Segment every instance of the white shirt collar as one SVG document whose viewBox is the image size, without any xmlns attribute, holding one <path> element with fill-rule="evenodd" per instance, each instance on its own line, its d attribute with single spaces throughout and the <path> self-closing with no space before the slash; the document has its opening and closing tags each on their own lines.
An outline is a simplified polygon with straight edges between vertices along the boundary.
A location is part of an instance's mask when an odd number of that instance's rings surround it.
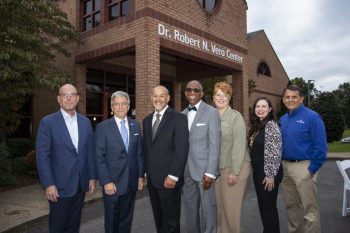
<svg viewBox="0 0 350 233">
<path fill-rule="evenodd" d="M 197 108 L 197 112 L 202 101 L 201 99 L 196 105 L 193 105 Z M 188 106 L 193 107 L 191 105 Z"/>
<path fill-rule="evenodd" d="M 155 111 L 154 114 L 155 117 L 157 115 L 155 114 L 160 114 L 161 116 L 161 118 L 164 114 L 164 113 L 168 107 L 168 104 L 166 107 L 159 112 Z"/>
<path fill-rule="evenodd" d="M 77 117 L 77 113 L 76 110 L 73 116 L 72 116 L 66 112 L 66 111 L 61 108 L 60 110 L 64 118 L 65 119 L 70 118 L 68 119 L 72 118 Z"/>
<path fill-rule="evenodd" d="M 127 122 L 128 124 L 127 116 L 123 119 L 117 118 L 119 117 L 114 116 L 114 118 L 116 122 L 118 125 L 119 126 L 121 121 L 124 120 L 125 120 L 126 125 L 128 125 Z"/>
</svg>

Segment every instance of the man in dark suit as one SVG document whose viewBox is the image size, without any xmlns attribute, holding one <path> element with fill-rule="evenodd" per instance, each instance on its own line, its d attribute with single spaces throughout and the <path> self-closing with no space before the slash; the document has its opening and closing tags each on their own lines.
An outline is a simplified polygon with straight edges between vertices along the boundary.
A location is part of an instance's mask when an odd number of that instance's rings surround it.
<svg viewBox="0 0 350 233">
<path fill-rule="evenodd" d="M 38 173 L 42 186 L 45 190 L 45 195 L 49 203 L 50 208 L 49 219 L 49 233 L 55 233 L 78 233 L 80 226 L 80 219 L 86 191 L 91 194 L 94 192 L 96 175 L 95 167 L 93 141 L 93 132 L 89 119 L 76 112 L 76 107 L 79 101 L 79 96 L 75 87 L 69 83 L 61 87 L 58 94 L 57 99 L 60 106 L 60 110 L 43 118 L 40 123 L 36 141 L 36 156 Z"/>
<path fill-rule="evenodd" d="M 113 117 L 104 121 L 97 125 L 95 137 L 96 149 L 96 165 L 100 184 L 103 188 L 103 196 L 105 212 L 105 233 L 126 233 L 131 232 L 131 228 L 136 194 L 136 190 L 142 190 L 143 186 L 143 179 L 144 173 L 143 166 L 143 155 L 140 125 L 134 120 L 127 117 L 127 113 L 130 107 L 130 99 L 128 93 L 121 91 L 117 91 L 111 95 L 111 107 L 114 113 Z"/>
<path fill-rule="evenodd" d="M 183 112 L 188 118 L 189 140 L 189 153 L 184 176 L 185 182 L 183 190 L 184 196 L 184 202 L 186 222 L 186 231 L 189 233 L 216 233 L 217 213 L 216 214 L 215 180 L 218 174 L 218 166 L 220 154 L 221 142 L 221 129 L 220 116 L 217 110 L 203 101 L 203 87 L 198 81 L 194 80 L 186 84 L 185 95 L 190 105 Z"/>
<path fill-rule="evenodd" d="M 168 90 L 163 86 L 158 86 L 153 89 L 151 100 L 155 108 L 155 112 L 147 116 L 143 121 L 143 131 L 145 158 L 145 167 L 147 178 L 150 198 L 157 230 L 158 233 L 167 233 L 180 232 L 181 193 L 181 188 L 183 184 L 183 175 L 188 153 L 188 137 L 187 120 L 186 116 L 173 110 L 168 105 L 170 98 Z"/>
</svg>

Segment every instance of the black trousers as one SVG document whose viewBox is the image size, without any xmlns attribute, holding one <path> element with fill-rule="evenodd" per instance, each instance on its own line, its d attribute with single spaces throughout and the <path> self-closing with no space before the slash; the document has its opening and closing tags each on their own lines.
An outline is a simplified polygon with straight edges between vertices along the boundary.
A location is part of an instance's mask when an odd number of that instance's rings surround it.
<svg viewBox="0 0 350 233">
<path fill-rule="evenodd" d="M 81 217 L 81 214 L 84 202 L 85 194 L 81 189 L 79 185 L 76 193 L 72 197 L 58 198 L 58 202 L 53 202 L 49 201 L 50 212 L 49 215 L 49 233 L 79 233 Z"/>
<path fill-rule="evenodd" d="M 277 206 L 277 198 L 279 185 L 282 180 L 275 178 L 274 185 L 274 189 L 271 191 L 264 190 L 265 184 L 262 184 L 263 180 L 266 176 L 263 174 L 258 174 L 253 172 L 253 176 L 254 184 L 257 196 L 260 214 L 264 229 L 263 233 L 280 233 L 279 218 Z"/>
<path fill-rule="evenodd" d="M 105 221 L 105 233 L 130 233 L 131 231 L 133 215 L 136 195 L 136 192 L 128 190 L 124 195 L 112 195 L 110 196 L 105 194 L 103 195 L 105 215 L 104 219 Z"/>
<path fill-rule="evenodd" d="M 181 203 L 181 187 L 176 187 L 172 189 L 157 189 L 153 186 L 150 180 L 148 184 L 150 198 L 156 226 L 157 230 L 157 233 L 180 233 L 180 225 Z"/>
</svg>

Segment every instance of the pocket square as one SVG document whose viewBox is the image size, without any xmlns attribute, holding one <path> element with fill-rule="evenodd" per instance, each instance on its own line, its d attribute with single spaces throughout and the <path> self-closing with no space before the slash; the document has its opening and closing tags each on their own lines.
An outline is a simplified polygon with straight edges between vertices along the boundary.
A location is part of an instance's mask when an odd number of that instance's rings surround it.
<svg viewBox="0 0 350 233">
<path fill-rule="evenodd" d="M 199 126 L 205 126 L 207 124 L 203 123 L 198 123 L 196 124 L 197 128 Z"/>
<path fill-rule="evenodd" d="M 140 135 L 139 134 L 139 133 L 135 133 L 134 136 Z"/>
</svg>

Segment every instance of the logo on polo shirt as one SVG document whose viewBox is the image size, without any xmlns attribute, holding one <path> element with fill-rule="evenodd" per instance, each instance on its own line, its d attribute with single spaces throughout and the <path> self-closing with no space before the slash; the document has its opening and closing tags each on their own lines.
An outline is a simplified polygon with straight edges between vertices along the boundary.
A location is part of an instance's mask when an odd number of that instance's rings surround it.
<svg viewBox="0 0 350 233">
<path fill-rule="evenodd" d="M 296 122 L 298 123 L 305 124 L 305 122 L 301 119 L 302 120 L 297 120 Z"/>
</svg>

